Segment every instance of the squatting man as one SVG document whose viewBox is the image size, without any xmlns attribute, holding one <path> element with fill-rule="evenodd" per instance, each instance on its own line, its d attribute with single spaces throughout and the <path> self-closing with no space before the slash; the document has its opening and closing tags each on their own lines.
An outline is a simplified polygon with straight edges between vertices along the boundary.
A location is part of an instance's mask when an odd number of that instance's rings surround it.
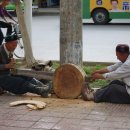
<svg viewBox="0 0 130 130">
<path fill-rule="evenodd" d="M 11 69 L 14 68 L 14 67 L 16 63 L 15 59 L 13 57 L 13 53 L 17 46 L 18 41 L 17 43 L 18 38 L 17 35 L 13 34 L 15 35 L 9 35 L 6 37 L 5 38 L 5 43 L 0 46 L 0 88 L 3 90 L 8 91 L 15 94 L 24 94 L 28 92 L 34 93 L 42 96 L 43 97 L 48 97 L 48 93 L 49 93 L 52 87 L 52 82 L 50 82 L 46 85 L 45 85 L 41 82 L 35 79 L 35 78 L 24 76 L 12 75 L 11 73 Z"/>
</svg>

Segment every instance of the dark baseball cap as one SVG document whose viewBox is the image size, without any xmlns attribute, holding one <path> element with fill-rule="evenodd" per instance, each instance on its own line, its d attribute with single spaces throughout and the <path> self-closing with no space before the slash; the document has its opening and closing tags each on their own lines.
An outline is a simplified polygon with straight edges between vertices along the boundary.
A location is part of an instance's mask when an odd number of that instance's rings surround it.
<svg viewBox="0 0 130 130">
<path fill-rule="evenodd" d="M 18 40 L 18 36 L 15 34 L 11 35 L 7 35 L 5 38 L 5 42 L 8 42 Z"/>
<path fill-rule="evenodd" d="M 116 51 L 118 52 L 125 53 L 129 53 L 129 46 L 126 44 L 118 44 L 116 47 Z"/>
</svg>

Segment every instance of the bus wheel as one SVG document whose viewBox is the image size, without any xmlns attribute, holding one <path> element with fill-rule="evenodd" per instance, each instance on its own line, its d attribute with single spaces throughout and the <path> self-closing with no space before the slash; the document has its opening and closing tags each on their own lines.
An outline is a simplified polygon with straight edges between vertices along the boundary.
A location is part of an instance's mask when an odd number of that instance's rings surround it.
<svg viewBox="0 0 130 130">
<path fill-rule="evenodd" d="M 112 21 L 112 19 L 108 19 L 108 23 Z"/>
<path fill-rule="evenodd" d="M 92 17 L 95 24 L 105 24 L 109 22 L 109 15 L 107 11 L 103 9 L 99 9 L 95 10 L 92 14 Z"/>
</svg>

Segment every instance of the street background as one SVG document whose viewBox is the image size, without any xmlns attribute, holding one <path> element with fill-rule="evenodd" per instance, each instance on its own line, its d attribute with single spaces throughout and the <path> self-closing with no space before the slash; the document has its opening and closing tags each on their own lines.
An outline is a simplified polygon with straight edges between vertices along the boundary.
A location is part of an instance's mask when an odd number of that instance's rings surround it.
<svg viewBox="0 0 130 130">
<path fill-rule="evenodd" d="M 115 48 L 117 44 L 128 44 L 130 47 L 130 19 L 121 20 L 117 19 L 118 20 L 113 20 L 107 25 L 95 25 L 92 20 L 92 19 L 88 20 L 83 20 L 83 61 L 86 62 L 116 62 L 118 61 L 115 54 Z M 55 12 L 54 14 L 50 14 L 34 15 L 32 18 L 32 45 L 33 53 L 35 58 L 41 60 L 54 60 L 59 61 L 60 53 L 59 49 L 60 45 L 60 18 L 59 14 Z M 20 56 L 24 56 L 24 50 L 22 50 L 18 47 L 17 46 L 16 54 Z M 2 29 L 4 33 L 4 36 L 6 30 Z"/>
<path fill-rule="evenodd" d="M 83 61 L 88 62 L 92 61 L 97 62 L 116 62 L 117 60 L 115 54 L 115 46 L 118 44 L 126 44 L 130 45 L 130 20 L 114 20 L 108 25 L 94 25 L 91 20 L 84 20 L 82 21 L 86 24 L 83 24 Z M 32 26 L 32 43 L 34 55 L 36 59 L 49 60 L 59 60 L 59 48 L 60 42 L 59 44 L 60 32 L 60 19 L 59 15 L 43 15 L 41 16 L 35 16 L 33 17 Z"/>
</svg>

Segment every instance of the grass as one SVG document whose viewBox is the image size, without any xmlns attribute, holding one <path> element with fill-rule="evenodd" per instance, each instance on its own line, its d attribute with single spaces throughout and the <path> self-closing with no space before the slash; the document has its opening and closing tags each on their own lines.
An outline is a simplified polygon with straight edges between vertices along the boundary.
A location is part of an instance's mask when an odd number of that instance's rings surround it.
<svg viewBox="0 0 130 130">
<path fill-rule="evenodd" d="M 88 76 L 90 76 L 92 73 L 93 72 L 97 70 L 99 70 L 104 68 L 107 66 L 101 65 L 97 65 L 93 66 L 83 66 L 83 69 Z M 90 84 L 90 87 L 95 88 L 100 88 L 107 85 L 109 82 L 105 80 L 103 80 L 99 79 L 101 80 L 97 80 L 90 82 L 89 86 Z"/>
<path fill-rule="evenodd" d="M 85 70 L 86 75 L 90 76 L 91 75 L 93 71 L 99 70 L 106 67 L 105 65 L 100 65 L 98 64 L 94 66 L 90 66 L 84 65 L 83 68 L 84 72 Z M 90 87 L 94 88 L 98 88 L 96 87 L 100 88 L 107 85 L 109 82 L 105 80 L 98 80 L 90 82 L 89 86 L 90 84 Z M 55 69 L 59 67 L 60 66 L 59 63 L 55 62 L 54 62 L 52 67 Z"/>
</svg>

